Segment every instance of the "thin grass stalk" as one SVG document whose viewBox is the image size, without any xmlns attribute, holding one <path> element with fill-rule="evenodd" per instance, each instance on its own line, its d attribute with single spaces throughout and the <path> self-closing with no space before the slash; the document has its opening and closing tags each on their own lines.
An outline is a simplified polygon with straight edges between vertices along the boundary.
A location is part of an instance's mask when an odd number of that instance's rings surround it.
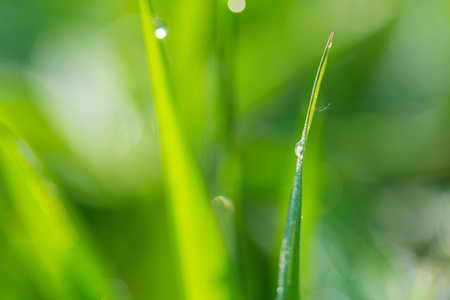
<svg viewBox="0 0 450 300">
<path fill-rule="evenodd" d="M 280 253 L 279 268 L 277 287 L 277 300 L 296 300 L 301 299 L 301 250 L 301 230 L 302 208 L 302 178 L 304 153 L 308 135 L 311 125 L 320 88 L 328 57 L 328 54 L 332 44 L 333 33 L 331 33 L 322 56 L 316 76 L 304 126 L 301 139 L 295 146 L 295 153 L 297 157 L 297 163 L 293 187 L 289 204 L 281 247 Z"/>
</svg>

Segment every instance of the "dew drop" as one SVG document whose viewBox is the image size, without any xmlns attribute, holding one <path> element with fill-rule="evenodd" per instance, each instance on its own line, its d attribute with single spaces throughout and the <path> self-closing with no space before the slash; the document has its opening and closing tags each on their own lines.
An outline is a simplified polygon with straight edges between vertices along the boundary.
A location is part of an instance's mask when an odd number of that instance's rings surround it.
<svg viewBox="0 0 450 300">
<path fill-rule="evenodd" d="M 159 39 L 163 39 L 167 36 L 167 32 L 166 28 L 160 27 L 155 30 L 155 36 Z"/>
<path fill-rule="evenodd" d="M 156 17 L 153 20 L 153 22 L 156 28 L 155 30 L 155 34 L 156 38 L 160 39 L 164 39 L 168 35 L 168 31 L 163 21 L 160 19 Z"/>
<path fill-rule="evenodd" d="M 283 292 L 283 288 L 282 287 L 278 287 L 277 289 L 277 293 L 282 293 Z"/>
<path fill-rule="evenodd" d="M 303 158 L 303 154 L 305 149 L 305 143 L 303 139 L 301 140 L 296 144 L 295 149 L 295 153 L 297 157 L 302 158 Z"/>
</svg>

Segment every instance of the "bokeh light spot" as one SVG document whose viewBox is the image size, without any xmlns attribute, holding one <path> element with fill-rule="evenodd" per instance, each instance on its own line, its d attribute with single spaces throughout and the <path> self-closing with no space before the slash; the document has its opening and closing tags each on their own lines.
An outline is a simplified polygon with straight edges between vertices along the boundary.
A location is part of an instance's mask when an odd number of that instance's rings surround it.
<svg viewBox="0 0 450 300">
<path fill-rule="evenodd" d="M 245 0 L 229 0 L 228 3 L 228 7 L 231 11 L 235 13 L 239 13 L 243 11 L 245 8 L 246 4 Z"/>
<path fill-rule="evenodd" d="M 159 39 L 164 39 L 167 35 L 168 33 L 166 28 L 160 27 L 155 30 L 155 36 Z"/>
</svg>

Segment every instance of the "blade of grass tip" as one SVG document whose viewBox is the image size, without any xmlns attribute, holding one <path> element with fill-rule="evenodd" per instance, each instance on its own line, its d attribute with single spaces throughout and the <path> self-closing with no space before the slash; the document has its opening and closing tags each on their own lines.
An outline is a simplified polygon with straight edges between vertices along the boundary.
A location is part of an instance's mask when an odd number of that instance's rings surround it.
<svg viewBox="0 0 450 300">
<path fill-rule="evenodd" d="M 241 256 L 243 251 L 241 243 L 241 237 L 239 234 L 239 226 L 235 204 L 232 200 L 223 196 L 218 196 L 212 200 L 212 206 L 220 228 L 230 260 L 230 262 L 234 272 L 234 279 L 231 286 L 236 290 L 233 300 L 244 299 L 250 299 L 245 293 L 243 285 L 245 283 L 240 272 L 242 272 L 243 257 Z"/>
<path fill-rule="evenodd" d="M 320 87 L 325 70 L 326 65 L 328 57 L 328 53 L 332 45 L 332 40 L 334 33 L 332 32 L 330 36 L 326 46 L 321 60 L 319 66 L 314 83 L 309 106 L 307 113 L 306 119 L 302 135 L 302 139 L 306 142 L 307 136 L 309 132 L 313 116 L 315 109 L 318 96 Z"/>
<path fill-rule="evenodd" d="M 175 103 L 175 94 L 168 61 L 162 41 L 157 35 L 157 29 L 154 23 L 155 15 L 147 0 L 139 0 L 145 42 L 152 87 L 153 98 L 157 117 L 164 175 L 167 194 L 169 216 L 177 249 L 176 253 L 180 268 L 184 299 L 200 300 L 205 299 L 232 299 L 233 289 L 228 285 L 231 275 L 225 247 L 221 238 L 218 226 L 209 203 L 208 193 L 191 145 L 187 141 L 185 129 Z"/>
<path fill-rule="evenodd" d="M 296 144 L 295 153 L 298 157 L 293 187 L 289 204 L 285 225 L 280 253 L 279 269 L 277 286 L 277 300 L 296 300 L 301 299 L 301 281 L 300 255 L 301 231 L 302 197 L 302 181 L 303 159 L 307 138 L 310 128 L 319 92 L 320 86 L 327 62 L 328 54 L 332 44 L 333 33 L 331 33 L 318 68 L 307 113 L 306 119 L 302 134 L 301 140 Z"/>
<path fill-rule="evenodd" d="M 237 268 L 236 253 L 236 237 L 235 214 L 235 207 L 233 202 L 229 199 L 220 195 L 212 200 L 212 206 L 214 211 L 225 242 L 226 247 L 232 263 L 234 268 Z"/>
</svg>

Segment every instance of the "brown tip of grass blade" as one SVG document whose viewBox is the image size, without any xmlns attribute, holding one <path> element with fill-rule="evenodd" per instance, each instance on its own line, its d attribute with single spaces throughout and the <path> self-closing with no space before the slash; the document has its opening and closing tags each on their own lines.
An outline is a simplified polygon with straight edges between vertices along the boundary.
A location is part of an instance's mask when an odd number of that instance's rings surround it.
<svg viewBox="0 0 450 300">
<path fill-rule="evenodd" d="M 331 48 L 332 44 L 332 40 L 334 35 L 334 32 L 331 32 L 329 39 L 327 43 L 327 47 L 330 48 Z"/>
</svg>

